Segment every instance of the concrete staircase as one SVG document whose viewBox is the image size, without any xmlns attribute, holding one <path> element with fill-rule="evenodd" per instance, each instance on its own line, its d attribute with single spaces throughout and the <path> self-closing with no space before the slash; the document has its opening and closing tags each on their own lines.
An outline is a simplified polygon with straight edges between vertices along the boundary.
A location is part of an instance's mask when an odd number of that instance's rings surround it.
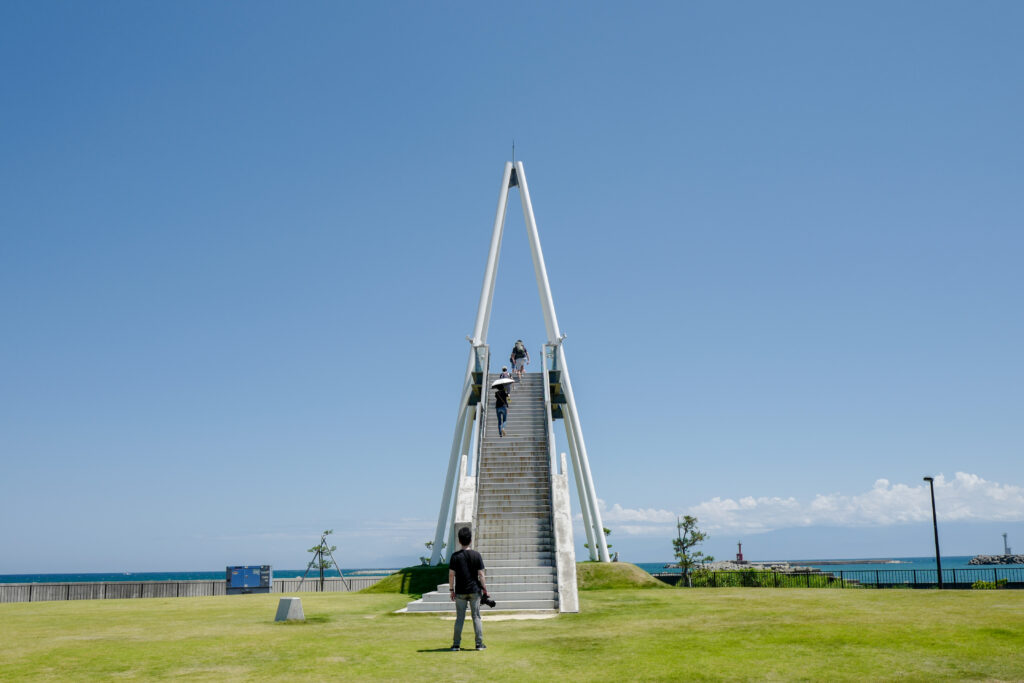
<svg viewBox="0 0 1024 683">
<path fill-rule="evenodd" d="M 555 540 L 552 525 L 552 500 L 550 467 L 546 429 L 543 377 L 542 373 L 526 373 L 510 394 L 509 415 L 504 438 L 498 435 L 493 390 L 488 391 L 486 428 L 482 445 L 478 479 L 477 512 L 473 546 L 483 555 L 488 592 L 497 603 L 496 610 L 558 610 L 558 587 L 555 564 Z M 454 611 L 454 603 L 450 600 L 448 583 L 407 606 L 409 612 Z M 498 376 L 489 375 L 487 388 Z M 484 614 L 491 608 L 482 607 Z"/>
</svg>

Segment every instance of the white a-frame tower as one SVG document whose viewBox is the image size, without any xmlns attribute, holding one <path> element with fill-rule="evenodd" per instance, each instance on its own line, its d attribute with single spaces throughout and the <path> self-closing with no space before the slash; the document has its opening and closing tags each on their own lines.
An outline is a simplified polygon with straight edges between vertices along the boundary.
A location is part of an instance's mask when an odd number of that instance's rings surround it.
<svg viewBox="0 0 1024 683">
<path fill-rule="evenodd" d="M 488 376 L 489 352 L 487 338 L 509 193 L 512 188 L 518 188 L 522 206 L 547 335 L 541 374 L 530 373 L 527 377 L 536 384 L 537 406 L 543 401 L 543 417 L 529 427 L 539 434 L 531 443 L 540 443 L 548 451 L 540 458 L 545 471 L 550 471 L 550 481 L 546 484 L 541 477 L 533 477 L 545 497 L 554 539 L 545 545 L 554 551 L 549 553 L 557 564 L 559 586 L 571 576 L 572 598 L 563 595 L 562 611 L 571 610 L 570 602 L 575 600 L 575 571 L 565 454 L 557 458 L 553 427 L 555 420 L 562 418 L 591 559 L 608 562 L 609 558 L 600 511 L 562 342 L 565 338 L 560 331 L 522 162 L 505 162 L 490 245 L 463 387 L 461 394 L 442 500 L 432 548 L 431 564 L 441 563 L 443 542 L 447 541 L 448 556 L 456 547 L 456 527 L 483 525 L 487 518 L 494 525 L 501 512 L 484 513 L 483 501 L 496 494 L 483 488 L 480 457 L 496 459 L 509 444 L 490 440 L 496 435 L 493 425 L 488 430 Z M 518 484 L 504 484 L 503 500 L 524 496 Z M 510 413 L 516 412 L 520 394 L 518 386 Z M 494 471 L 495 466 L 484 464 L 484 471 Z M 489 452 L 487 443 L 496 444 Z"/>
</svg>

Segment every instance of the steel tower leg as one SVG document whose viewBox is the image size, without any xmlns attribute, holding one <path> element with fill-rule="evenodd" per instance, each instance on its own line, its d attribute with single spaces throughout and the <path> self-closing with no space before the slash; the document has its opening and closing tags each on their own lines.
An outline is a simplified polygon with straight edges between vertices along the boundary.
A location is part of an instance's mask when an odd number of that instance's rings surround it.
<svg viewBox="0 0 1024 683">
<path fill-rule="evenodd" d="M 565 407 L 568 413 L 564 419 L 570 419 L 574 435 L 590 508 L 591 520 L 600 561 L 606 562 L 610 561 L 600 513 L 580 423 L 571 386 L 570 376 L 561 344 L 562 339 L 558 324 L 529 192 L 522 162 L 516 162 L 516 169 L 521 201 L 526 222 L 539 293 L 547 330 L 549 343 L 555 346 L 563 387 L 567 401 Z"/>
<path fill-rule="evenodd" d="M 441 546 L 452 506 L 452 498 L 457 488 L 458 462 L 472 431 L 472 421 L 479 423 L 480 411 L 468 406 L 477 354 L 477 347 L 485 345 L 491 312 L 511 177 L 515 172 L 521 200 L 549 344 L 556 346 L 557 362 L 567 402 L 564 409 L 569 446 L 592 557 L 608 563 L 609 556 L 597 497 L 564 353 L 561 347 L 562 338 L 558 324 L 532 206 L 522 163 L 506 162 L 494 222 L 491 241 L 471 344 L 470 355 L 462 391 L 444 490 L 432 550 L 431 564 L 438 564 L 442 555 Z"/>
<path fill-rule="evenodd" d="M 481 292 L 464 383 L 459 405 L 458 415 L 438 520 L 435 532 L 431 558 L 431 565 L 439 564 L 441 557 L 441 547 L 452 504 L 453 494 L 457 487 L 458 464 L 463 431 L 469 408 L 467 404 L 472 384 L 472 374 L 476 360 L 476 348 L 485 344 L 496 278 L 510 179 L 513 167 L 511 162 L 506 161 L 492 233 L 492 237 Z"/>
</svg>

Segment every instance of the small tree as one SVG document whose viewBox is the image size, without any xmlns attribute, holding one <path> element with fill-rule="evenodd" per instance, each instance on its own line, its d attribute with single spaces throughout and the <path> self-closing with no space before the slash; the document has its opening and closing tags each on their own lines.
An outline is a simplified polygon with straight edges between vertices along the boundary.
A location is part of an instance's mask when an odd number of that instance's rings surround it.
<svg viewBox="0 0 1024 683">
<path fill-rule="evenodd" d="M 607 541 L 607 537 L 613 532 L 609 528 L 605 527 L 604 526 L 603 531 Z M 588 549 L 590 548 L 589 543 L 584 543 L 584 547 Z M 606 542 L 606 547 L 610 549 L 610 548 L 614 547 Z"/>
<path fill-rule="evenodd" d="M 692 587 L 690 572 L 696 565 L 701 563 L 704 556 L 703 552 L 694 550 L 694 548 L 705 540 L 708 535 L 697 528 L 697 518 L 686 514 L 682 519 L 677 518 L 677 539 L 673 539 L 674 554 L 678 560 L 682 575 L 682 579 L 688 587 Z"/>
<path fill-rule="evenodd" d="M 328 546 L 326 539 L 327 536 L 333 533 L 333 530 L 325 530 L 322 534 L 319 544 L 309 549 L 308 552 L 315 554 L 311 561 L 311 567 L 315 568 L 319 571 L 320 591 L 323 592 L 324 588 L 324 572 L 334 566 L 333 561 L 328 557 L 333 557 L 333 551 L 337 550 L 337 546 Z"/>
<path fill-rule="evenodd" d="M 430 564 L 431 556 L 420 556 L 421 565 L 426 566 Z M 431 540 L 424 543 L 425 547 L 431 552 L 435 541 Z M 442 543 L 441 546 L 442 552 L 446 546 L 446 543 Z"/>
</svg>

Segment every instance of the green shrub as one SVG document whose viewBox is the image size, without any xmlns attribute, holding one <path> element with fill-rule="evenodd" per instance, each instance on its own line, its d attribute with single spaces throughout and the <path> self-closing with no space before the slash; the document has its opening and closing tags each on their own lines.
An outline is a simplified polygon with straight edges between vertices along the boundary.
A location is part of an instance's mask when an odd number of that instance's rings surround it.
<svg viewBox="0 0 1024 683">
<path fill-rule="evenodd" d="M 994 582 L 983 581 L 981 580 L 977 581 L 972 584 L 972 589 L 987 590 L 991 590 L 1003 588 L 1007 585 L 1008 579 L 1004 578 L 1002 579 L 998 579 Z"/>
<path fill-rule="evenodd" d="M 726 570 L 720 571 L 698 570 L 692 574 L 693 587 L 756 587 L 779 588 L 833 588 L 856 587 L 858 585 L 824 573 L 801 573 L 789 574 L 751 569 L 743 570 Z"/>
</svg>

